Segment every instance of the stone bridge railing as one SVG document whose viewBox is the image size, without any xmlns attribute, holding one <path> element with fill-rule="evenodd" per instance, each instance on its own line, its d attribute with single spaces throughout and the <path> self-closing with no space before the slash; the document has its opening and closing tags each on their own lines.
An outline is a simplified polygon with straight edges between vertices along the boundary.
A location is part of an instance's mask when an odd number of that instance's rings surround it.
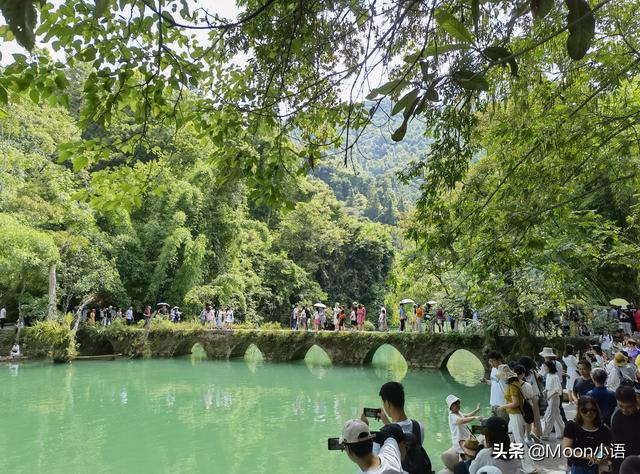
<svg viewBox="0 0 640 474">
<path fill-rule="evenodd" d="M 314 344 L 324 350 L 332 362 L 337 364 L 360 365 L 370 363 L 376 351 L 384 344 L 389 344 L 401 353 L 410 367 L 425 368 L 443 368 L 452 354 L 459 349 L 465 349 L 473 353 L 485 364 L 483 352 L 490 347 L 506 354 L 518 353 L 517 340 L 514 336 L 501 336 L 493 340 L 487 340 L 484 336 L 459 333 L 435 334 L 359 332 L 325 332 L 249 330 L 210 330 L 152 329 L 145 338 L 143 328 L 128 327 L 115 330 L 89 328 L 78 333 L 79 354 L 90 355 L 117 353 L 125 355 L 145 355 L 153 357 L 171 357 L 189 354 L 195 344 L 201 344 L 209 359 L 226 359 L 243 356 L 251 344 L 255 345 L 261 352 L 266 361 L 282 362 L 302 359 Z M 561 351 L 566 343 L 572 343 L 578 349 L 588 346 L 590 340 L 583 338 L 557 338 L 552 340 L 539 340 L 539 346 L 550 345 Z"/>
</svg>

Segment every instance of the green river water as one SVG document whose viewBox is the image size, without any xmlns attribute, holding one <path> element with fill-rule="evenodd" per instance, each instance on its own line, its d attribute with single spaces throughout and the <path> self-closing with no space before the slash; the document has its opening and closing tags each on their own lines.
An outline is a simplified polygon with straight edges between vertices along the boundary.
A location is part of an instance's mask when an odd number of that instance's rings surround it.
<svg viewBox="0 0 640 474">
<path fill-rule="evenodd" d="M 358 417 L 362 407 L 380 407 L 379 387 L 388 380 L 402 381 L 407 396 L 406 409 L 409 416 L 421 420 L 426 426 L 425 446 L 435 467 L 441 467 L 440 453 L 450 445 L 445 398 L 451 392 L 463 399 L 463 409 L 472 410 L 478 402 L 488 404 L 488 387 L 475 384 L 483 374 L 481 363 L 468 352 L 458 351 L 450 360 L 449 371 L 408 370 L 402 358 L 394 349 L 382 347 L 376 354 L 371 367 L 346 367 L 326 365 L 324 353 L 310 352 L 305 361 L 283 364 L 265 363 L 255 357 L 226 361 L 210 361 L 197 354 L 188 357 L 164 360 L 80 361 L 65 365 L 35 362 L 0 366 L 0 473 L 283 473 L 354 473 L 356 469 L 343 452 L 328 452 L 326 438 L 339 435 L 344 420 Z M 371 421 L 372 429 L 380 428 L 380 422 Z"/>
</svg>

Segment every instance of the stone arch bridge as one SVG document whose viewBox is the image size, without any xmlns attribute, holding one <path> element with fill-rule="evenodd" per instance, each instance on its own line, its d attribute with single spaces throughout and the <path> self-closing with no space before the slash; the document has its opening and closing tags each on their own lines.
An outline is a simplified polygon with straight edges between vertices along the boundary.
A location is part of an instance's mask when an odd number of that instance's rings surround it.
<svg viewBox="0 0 640 474">
<path fill-rule="evenodd" d="M 166 329 L 150 330 L 146 338 L 143 328 L 127 328 L 119 331 L 97 331 L 93 329 L 78 332 L 79 352 L 83 355 L 91 355 L 119 353 L 132 356 L 142 354 L 153 357 L 170 357 L 190 354 L 195 344 L 201 344 L 209 359 L 224 359 L 243 357 L 250 345 L 254 344 L 261 352 L 266 361 L 281 362 L 303 359 L 311 347 L 315 345 L 323 349 L 333 364 L 358 365 L 370 363 L 376 351 L 384 344 L 390 345 L 399 351 L 405 359 L 409 367 L 424 368 L 445 368 L 449 358 L 456 350 L 464 349 L 473 353 L 485 364 L 484 352 L 489 348 L 498 350 L 505 354 L 518 354 L 518 339 L 512 336 L 500 336 L 491 340 L 481 335 L 458 333 L 436 334 L 357 332 L 333 332 L 246 330 L 196 330 Z M 539 340 L 539 347 L 550 346 L 562 351 L 565 344 L 572 343 L 578 350 L 588 347 L 590 340 L 586 338 L 556 338 L 551 340 Z"/>
</svg>

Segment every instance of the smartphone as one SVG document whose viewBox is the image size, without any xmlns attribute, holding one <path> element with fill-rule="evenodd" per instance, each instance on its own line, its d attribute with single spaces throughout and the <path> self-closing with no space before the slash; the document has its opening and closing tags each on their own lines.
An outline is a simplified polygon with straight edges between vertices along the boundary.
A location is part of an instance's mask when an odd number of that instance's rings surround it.
<svg viewBox="0 0 640 474">
<path fill-rule="evenodd" d="M 365 417 L 370 418 L 376 418 L 376 419 L 380 417 L 381 409 L 379 408 L 364 408 L 364 413 Z"/>
<path fill-rule="evenodd" d="M 328 438 L 328 450 L 332 451 L 339 450 L 339 451 L 344 450 L 344 444 L 340 442 L 340 438 L 334 437 L 336 438 Z"/>
<path fill-rule="evenodd" d="M 471 430 L 472 434 L 476 435 L 485 433 L 484 432 L 484 429 L 482 425 L 471 425 Z"/>
</svg>

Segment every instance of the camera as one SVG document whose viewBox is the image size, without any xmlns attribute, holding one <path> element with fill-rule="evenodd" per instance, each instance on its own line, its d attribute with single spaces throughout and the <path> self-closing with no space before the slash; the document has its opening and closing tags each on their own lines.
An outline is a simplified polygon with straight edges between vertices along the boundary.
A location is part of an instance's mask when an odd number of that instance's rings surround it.
<svg viewBox="0 0 640 474">
<path fill-rule="evenodd" d="M 328 438 L 328 450 L 333 451 L 339 450 L 340 451 L 344 450 L 344 444 L 340 442 L 340 438 L 335 437 L 333 438 Z"/>
<path fill-rule="evenodd" d="M 365 417 L 370 418 L 376 418 L 376 419 L 380 417 L 381 409 L 379 408 L 364 408 L 364 413 Z"/>
</svg>

